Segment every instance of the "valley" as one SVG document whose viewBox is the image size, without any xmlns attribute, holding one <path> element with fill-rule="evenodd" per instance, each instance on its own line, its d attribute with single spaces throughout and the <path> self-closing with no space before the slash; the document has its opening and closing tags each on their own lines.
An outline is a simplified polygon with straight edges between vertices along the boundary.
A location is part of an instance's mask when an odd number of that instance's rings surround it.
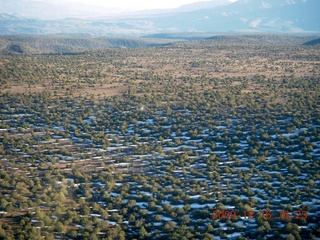
<svg viewBox="0 0 320 240">
<path fill-rule="evenodd" d="M 315 239 L 320 237 L 320 107 L 320 46 L 304 46 L 312 37 L 255 36 L 243 35 L 239 36 L 225 36 L 193 41 L 172 41 L 154 46 L 131 48 L 84 48 L 73 53 L 40 52 L 33 51 L 0 56 L 0 238 L 7 239 L 262 239 Z M 216 210 L 234 212 L 237 214 L 213 217 Z"/>
</svg>

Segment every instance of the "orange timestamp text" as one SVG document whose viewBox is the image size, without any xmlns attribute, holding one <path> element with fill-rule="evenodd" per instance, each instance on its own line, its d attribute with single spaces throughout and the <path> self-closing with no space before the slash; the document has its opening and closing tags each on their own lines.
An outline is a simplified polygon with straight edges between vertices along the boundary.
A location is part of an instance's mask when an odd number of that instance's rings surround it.
<svg viewBox="0 0 320 240">
<path fill-rule="evenodd" d="M 213 213 L 212 219 L 216 220 L 219 219 L 233 219 L 237 218 L 252 219 L 257 218 L 255 217 L 260 216 L 268 220 L 275 218 L 286 220 L 293 218 L 300 220 L 306 219 L 308 218 L 308 214 L 306 210 L 297 210 L 293 212 L 289 212 L 288 210 L 273 212 L 270 210 L 264 210 L 257 212 L 252 211 L 254 210 L 245 210 L 241 212 L 233 210 L 214 210 Z"/>
</svg>

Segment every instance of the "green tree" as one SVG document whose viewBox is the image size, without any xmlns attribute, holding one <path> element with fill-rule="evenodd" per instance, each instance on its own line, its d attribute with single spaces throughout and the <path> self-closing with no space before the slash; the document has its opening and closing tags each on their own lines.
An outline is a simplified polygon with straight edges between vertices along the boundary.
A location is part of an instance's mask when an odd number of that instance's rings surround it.
<svg viewBox="0 0 320 240">
<path fill-rule="evenodd" d="M 144 227 L 145 226 L 142 226 L 139 231 L 139 237 L 140 239 L 144 239 L 150 236 L 150 235 L 146 230 Z"/>
</svg>

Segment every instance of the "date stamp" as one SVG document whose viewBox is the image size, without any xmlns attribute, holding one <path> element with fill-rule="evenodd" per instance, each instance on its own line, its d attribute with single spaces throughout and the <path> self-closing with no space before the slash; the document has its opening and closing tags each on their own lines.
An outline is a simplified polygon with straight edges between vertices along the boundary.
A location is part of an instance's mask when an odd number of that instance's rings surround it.
<svg viewBox="0 0 320 240">
<path fill-rule="evenodd" d="M 297 210 L 293 212 L 287 211 L 289 210 L 278 211 L 264 210 L 257 212 L 256 212 L 252 210 L 245 210 L 241 212 L 233 210 L 215 210 L 214 209 L 212 218 L 213 220 L 222 219 L 237 219 L 235 218 L 252 219 L 256 218 L 259 216 L 268 220 L 275 219 L 275 218 L 283 220 L 288 220 L 292 218 L 294 218 L 298 220 L 304 220 L 308 218 L 308 214 L 306 210 Z"/>
</svg>

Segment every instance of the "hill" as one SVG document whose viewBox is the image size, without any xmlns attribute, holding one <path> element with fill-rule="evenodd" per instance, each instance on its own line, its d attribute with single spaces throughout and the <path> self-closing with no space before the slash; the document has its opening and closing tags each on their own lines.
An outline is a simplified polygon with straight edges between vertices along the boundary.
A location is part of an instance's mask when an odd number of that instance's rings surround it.
<svg viewBox="0 0 320 240">
<path fill-rule="evenodd" d="M 147 47 L 160 46 L 171 41 L 169 40 L 134 38 L 122 38 L 100 37 L 57 35 L 47 35 L 29 36 L 23 35 L 25 36 L 4 36 L 0 37 L 0 54 L 6 55 L 19 54 L 41 54 L 74 53 L 79 53 L 88 50 L 110 48 L 134 48 Z"/>
<path fill-rule="evenodd" d="M 312 40 L 304 43 L 303 45 L 310 46 L 319 45 L 320 43 L 320 38 L 319 38 Z"/>
<path fill-rule="evenodd" d="M 319 43 L 319 36 L 301 36 L 287 35 L 265 34 L 227 34 L 214 35 L 211 33 L 165 33 L 161 34 L 147 35 L 142 38 L 132 37 L 94 37 L 87 35 L 26 35 L 4 36 L 0 36 L 0 55 L 43 54 L 79 54 L 87 51 L 94 50 L 116 48 L 141 48 L 171 45 L 180 45 L 199 46 L 207 43 L 241 45 L 241 44 L 260 45 L 314 45 Z"/>
<path fill-rule="evenodd" d="M 311 41 L 316 37 L 312 36 L 300 36 L 286 35 L 264 34 L 246 34 L 248 35 L 240 34 L 235 34 L 233 35 L 216 35 L 209 38 L 206 40 L 212 41 L 218 43 L 229 44 L 227 43 L 234 44 L 253 44 L 266 45 L 264 44 L 271 45 L 299 45 L 303 44 L 307 41 Z"/>
</svg>

